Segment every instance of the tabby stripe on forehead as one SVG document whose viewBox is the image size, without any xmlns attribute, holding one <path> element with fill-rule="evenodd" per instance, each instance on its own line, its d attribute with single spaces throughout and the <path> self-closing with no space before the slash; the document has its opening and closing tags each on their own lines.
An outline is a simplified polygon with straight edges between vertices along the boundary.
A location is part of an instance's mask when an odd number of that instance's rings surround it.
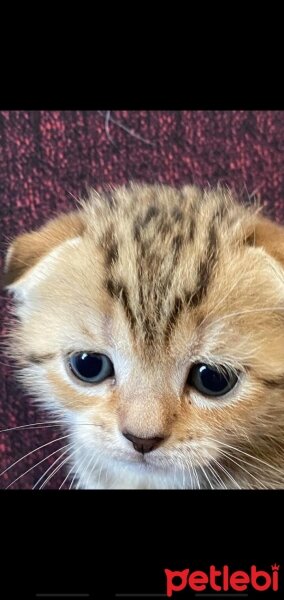
<svg viewBox="0 0 284 600">
<path fill-rule="evenodd" d="M 111 297 L 115 299 L 119 299 L 119 295 L 121 287 L 117 281 L 110 279 L 108 279 L 106 283 L 106 287 Z"/>
<path fill-rule="evenodd" d="M 142 220 L 141 226 L 142 228 L 148 225 L 151 220 L 159 214 L 159 210 L 158 208 L 154 206 L 150 206 L 147 211 L 145 217 L 143 222 Z"/>
<path fill-rule="evenodd" d="M 147 316 L 144 321 L 144 328 L 145 338 L 146 342 L 150 345 L 153 345 L 154 341 L 155 341 L 156 325 L 154 321 L 149 319 Z"/>
<path fill-rule="evenodd" d="M 173 254 L 173 266 L 176 266 L 180 253 L 182 246 L 184 240 L 182 235 L 179 234 L 174 237 L 172 242 Z"/>
<path fill-rule="evenodd" d="M 121 300 L 127 317 L 132 329 L 134 329 L 136 321 L 131 307 L 129 301 L 128 291 L 127 290 L 125 286 L 121 286 Z"/>
<path fill-rule="evenodd" d="M 150 205 L 146 213 L 144 219 L 140 214 L 135 220 L 133 226 L 133 233 L 134 239 L 138 242 L 142 241 L 141 240 L 141 230 L 145 228 L 152 220 L 154 218 L 158 216 L 160 212 L 158 208 L 156 206 Z"/>
<path fill-rule="evenodd" d="M 180 297 L 176 297 L 174 303 L 173 309 L 172 309 L 167 322 L 164 335 L 166 343 L 168 341 L 176 323 L 179 316 L 181 312 L 184 307 L 184 303 L 182 299 Z"/>
<path fill-rule="evenodd" d="M 171 223 L 167 221 L 165 216 L 163 215 L 162 215 L 157 224 L 156 229 L 157 233 L 161 234 L 164 238 L 165 237 L 172 231 L 172 227 Z"/>
<path fill-rule="evenodd" d="M 214 260 L 214 254 L 212 253 L 207 261 L 202 262 L 199 268 L 198 275 L 198 286 L 194 292 L 184 291 L 184 298 L 178 297 L 175 298 L 174 306 L 171 312 L 166 326 L 165 335 L 165 340 L 168 340 L 181 313 L 186 307 L 190 306 L 195 307 L 199 304 L 206 294 L 208 285 L 210 280 L 210 269 L 212 264 Z"/>
<path fill-rule="evenodd" d="M 196 307 L 202 300 L 206 294 L 211 277 L 213 268 L 216 260 L 217 250 L 217 239 L 216 232 L 214 224 L 211 224 L 209 231 L 209 236 L 208 245 L 205 257 L 201 261 L 198 270 L 197 278 L 196 289 L 192 294 L 189 302 L 191 306 Z"/>
<path fill-rule="evenodd" d="M 108 266 L 118 261 L 119 254 L 118 251 L 118 245 L 116 241 L 112 241 L 108 247 L 106 249 L 106 261 Z"/>
<path fill-rule="evenodd" d="M 133 227 L 133 236 L 135 241 L 139 242 L 141 239 L 141 235 L 140 233 L 142 225 L 141 220 L 138 216 L 137 218 L 134 222 Z"/>
<path fill-rule="evenodd" d="M 145 308 L 144 300 L 143 287 L 138 277 L 138 283 L 139 287 L 138 289 L 139 299 L 139 303 L 143 311 Z"/>
<path fill-rule="evenodd" d="M 184 295 L 184 299 L 177 297 L 175 299 L 174 305 L 168 319 L 165 331 L 165 340 L 168 341 L 176 323 L 182 311 L 188 305 L 195 307 L 199 304 L 205 295 L 209 284 L 213 266 L 216 259 L 217 249 L 217 240 L 215 228 L 212 223 L 209 230 L 208 248 L 207 249 L 205 258 L 201 262 L 198 271 L 196 290 L 192 292 L 185 291 Z"/>
<path fill-rule="evenodd" d="M 118 249 L 118 243 L 115 235 L 113 226 L 110 226 L 105 232 L 101 241 L 101 243 L 105 251 L 106 265 L 110 266 L 117 261 L 119 256 Z"/>
<path fill-rule="evenodd" d="M 136 322 L 135 316 L 134 315 L 129 301 L 129 297 L 127 289 L 125 285 L 121 282 L 116 281 L 111 279 L 109 279 L 106 284 L 107 289 L 111 296 L 115 299 L 121 302 L 128 320 L 130 324 L 132 329 L 134 329 Z"/>
<path fill-rule="evenodd" d="M 194 218 L 192 217 L 189 225 L 188 232 L 188 238 L 190 242 L 193 242 L 195 235 L 196 228 L 196 224 Z"/>
</svg>

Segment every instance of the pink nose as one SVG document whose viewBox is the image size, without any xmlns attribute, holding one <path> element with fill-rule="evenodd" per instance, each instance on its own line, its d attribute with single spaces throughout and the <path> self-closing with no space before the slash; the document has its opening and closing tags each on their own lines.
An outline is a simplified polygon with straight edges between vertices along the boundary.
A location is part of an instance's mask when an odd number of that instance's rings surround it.
<svg viewBox="0 0 284 600">
<path fill-rule="evenodd" d="M 140 438 L 133 435 L 127 432 L 123 432 L 123 434 L 126 438 L 127 439 L 132 442 L 133 445 L 135 450 L 143 454 L 151 451 L 158 447 L 162 442 L 165 439 L 162 437 L 144 438 Z"/>
</svg>

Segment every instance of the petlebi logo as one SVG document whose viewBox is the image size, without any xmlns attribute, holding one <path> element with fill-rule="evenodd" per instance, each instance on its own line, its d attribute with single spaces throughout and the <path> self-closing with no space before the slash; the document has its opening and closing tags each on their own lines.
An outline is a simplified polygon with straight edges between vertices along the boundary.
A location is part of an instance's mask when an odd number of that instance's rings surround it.
<svg viewBox="0 0 284 600">
<path fill-rule="evenodd" d="M 280 565 L 275 563 L 267 570 L 258 569 L 256 565 L 252 565 L 248 570 L 231 570 L 227 564 L 219 568 L 212 564 L 207 571 L 187 569 L 180 571 L 173 571 L 169 569 L 164 569 L 166 577 L 166 592 L 168 597 L 171 597 L 178 592 L 185 590 L 196 592 L 242 592 L 252 590 L 262 592 L 269 590 L 277 592 L 279 588 L 279 571 Z"/>
</svg>

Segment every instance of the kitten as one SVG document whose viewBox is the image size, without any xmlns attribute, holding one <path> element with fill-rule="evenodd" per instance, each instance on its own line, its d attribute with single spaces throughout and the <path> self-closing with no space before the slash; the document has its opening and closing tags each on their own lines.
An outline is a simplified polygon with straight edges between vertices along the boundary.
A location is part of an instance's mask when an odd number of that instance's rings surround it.
<svg viewBox="0 0 284 600">
<path fill-rule="evenodd" d="M 101 194 L 91 190 L 89 200 L 80 202 L 77 210 L 50 221 L 37 232 L 20 235 L 9 248 L 6 263 L 6 285 L 15 297 L 17 322 L 12 333 L 11 354 L 18 361 L 26 385 L 52 414 L 67 424 L 71 445 L 68 459 L 80 488 L 145 488 L 282 488 L 284 482 L 284 229 L 261 216 L 258 210 L 240 205 L 229 191 L 220 188 L 202 191 L 192 186 L 176 189 L 168 186 L 130 184 Z"/>
</svg>

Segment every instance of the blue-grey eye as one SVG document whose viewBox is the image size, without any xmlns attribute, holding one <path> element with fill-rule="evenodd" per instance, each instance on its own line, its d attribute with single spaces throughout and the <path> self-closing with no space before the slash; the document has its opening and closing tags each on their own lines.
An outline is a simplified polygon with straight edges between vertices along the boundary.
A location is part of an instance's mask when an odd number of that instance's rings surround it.
<svg viewBox="0 0 284 600">
<path fill-rule="evenodd" d="M 68 360 L 70 368 L 75 376 L 81 380 L 90 383 L 99 383 L 110 377 L 114 376 L 114 368 L 112 362 L 106 355 L 97 353 L 85 352 L 78 352 L 71 355 Z"/>
<path fill-rule="evenodd" d="M 214 367 L 203 363 L 200 363 L 193 366 L 188 377 L 187 384 L 194 387 L 205 396 L 221 396 L 229 392 L 236 385 L 238 378 L 236 374 L 230 369 L 222 367 L 222 373 Z"/>
</svg>

